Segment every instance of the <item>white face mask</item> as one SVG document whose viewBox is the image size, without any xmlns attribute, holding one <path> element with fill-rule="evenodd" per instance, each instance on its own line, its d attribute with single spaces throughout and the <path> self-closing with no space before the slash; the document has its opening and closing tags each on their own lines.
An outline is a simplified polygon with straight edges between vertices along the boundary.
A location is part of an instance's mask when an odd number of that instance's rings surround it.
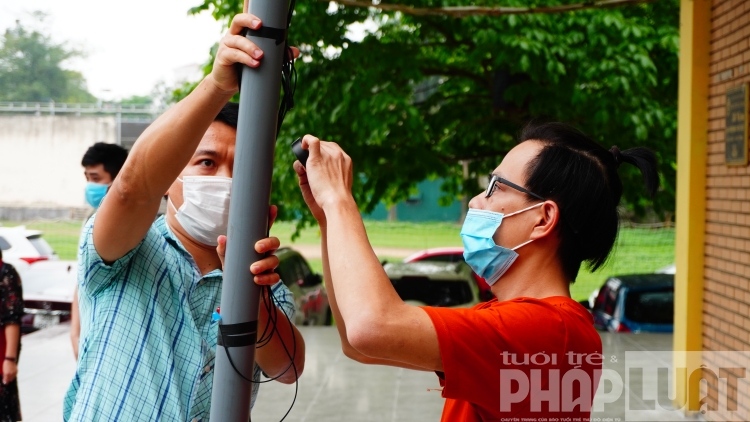
<svg viewBox="0 0 750 422">
<path fill-rule="evenodd" d="M 232 178 L 213 176 L 185 176 L 182 180 L 178 178 L 183 184 L 183 205 L 177 210 L 170 198 L 169 203 L 176 212 L 175 217 L 186 232 L 197 241 L 206 245 L 217 246 L 218 235 L 227 235 L 229 208 L 232 182 Z"/>
</svg>

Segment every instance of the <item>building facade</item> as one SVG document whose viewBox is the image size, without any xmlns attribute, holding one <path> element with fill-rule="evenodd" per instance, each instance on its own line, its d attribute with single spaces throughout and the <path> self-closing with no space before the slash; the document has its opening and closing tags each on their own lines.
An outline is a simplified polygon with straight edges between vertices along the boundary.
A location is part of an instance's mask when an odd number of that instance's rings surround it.
<svg viewBox="0 0 750 422">
<path fill-rule="evenodd" d="M 717 351 L 750 351 L 750 168 L 747 163 L 750 77 L 750 1 L 736 0 L 681 0 L 681 37 L 678 148 L 678 164 L 674 359 L 676 366 L 686 366 L 722 364 L 716 361 Z M 678 381 L 677 404 L 692 403 L 691 410 L 699 410 L 701 398 L 716 398 L 746 414 L 750 413 L 750 396 L 744 388 L 737 394 L 729 394 L 709 383 L 701 387 L 691 380 Z M 705 413 L 708 420 L 733 420 L 730 415 L 719 411 Z M 683 351 L 700 352 L 700 362 L 691 362 L 691 355 Z"/>
</svg>

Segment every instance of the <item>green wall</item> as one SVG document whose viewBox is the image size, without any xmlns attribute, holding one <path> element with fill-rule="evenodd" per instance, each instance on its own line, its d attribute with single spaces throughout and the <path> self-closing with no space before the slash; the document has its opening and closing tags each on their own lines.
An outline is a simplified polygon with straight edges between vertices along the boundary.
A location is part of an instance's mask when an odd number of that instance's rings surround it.
<svg viewBox="0 0 750 422">
<path fill-rule="evenodd" d="M 441 178 L 433 181 L 425 180 L 417 185 L 418 193 L 409 198 L 409 200 L 401 202 L 396 205 L 396 213 L 397 221 L 415 222 L 439 221 L 444 222 L 458 222 L 461 217 L 461 205 L 459 201 L 453 201 L 449 206 L 443 207 L 438 204 L 438 199 L 443 195 L 440 189 L 442 182 Z M 381 202 L 372 213 L 363 217 L 367 219 L 378 220 L 388 220 L 388 210 Z"/>
</svg>

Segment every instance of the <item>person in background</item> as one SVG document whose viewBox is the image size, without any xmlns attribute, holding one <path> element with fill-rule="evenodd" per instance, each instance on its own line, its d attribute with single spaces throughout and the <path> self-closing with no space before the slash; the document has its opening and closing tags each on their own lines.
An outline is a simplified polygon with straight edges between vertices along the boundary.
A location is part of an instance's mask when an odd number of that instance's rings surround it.
<svg viewBox="0 0 750 422">
<path fill-rule="evenodd" d="M 0 250 L 0 349 L 5 353 L 2 365 L 2 383 L 0 387 L 0 422 L 13 422 L 22 420 L 16 376 L 18 371 L 17 364 L 20 352 L 20 327 L 23 314 L 23 305 L 21 279 L 13 266 L 2 261 L 2 250 Z"/>
<path fill-rule="evenodd" d="M 84 221 L 88 220 L 97 210 L 109 187 L 117 176 L 127 157 L 128 153 L 126 149 L 118 145 L 99 142 L 88 148 L 82 159 L 81 164 L 84 168 L 84 175 L 87 182 L 85 192 L 87 203 L 94 208 Z M 71 328 L 70 335 L 75 359 L 77 360 L 80 334 L 80 318 L 78 306 L 78 290 L 77 285 L 71 307 Z"/>
<path fill-rule="evenodd" d="M 128 155 L 128 151 L 119 145 L 97 142 L 87 150 L 82 159 L 81 164 L 84 168 L 84 173 L 87 182 L 86 189 L 86 200 L 94 209 L 98 208 L 109 187 L 117 176 L 120 170 L 125 162 Z"/>
</svg>

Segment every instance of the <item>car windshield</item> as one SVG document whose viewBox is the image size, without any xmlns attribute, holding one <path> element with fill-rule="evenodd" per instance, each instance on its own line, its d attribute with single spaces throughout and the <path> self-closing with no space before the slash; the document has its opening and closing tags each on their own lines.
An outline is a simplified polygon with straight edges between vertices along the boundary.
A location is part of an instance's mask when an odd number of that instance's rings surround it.
<svg viewBox="0 0 750 422">
<path fill-rule="evenodd" d="M 625 317 L 629 320 L 639 323 L 662 324 L 673 324 L 674 298 L 674 291 L 671 289 L 668 290 L 654 291 L 633 291 L 628 293 L 625 302 Z"/>
<path fill-rule="evenodd" d="M 462 254 L 443 254 L 439 255 L 434 255 L 426 257 L 419 261 L 436 262 L 441 262 L 458 263 L 465 262 L 464 258 Z"/>
<path fill-rule="evenodd" d="M 465 280 L 432 280 L 427 277 L 417 276 L 409 276 L 399 279 L 391 279 L 396 291 L 402 300 L 407 301 L 418 301 L 424 303 L 428 306 L 439 307 L 443 307 L 458 306 L 472 302 L 472 293 L 470 285 Z"/>
<path fill-rule="evenodd" d="M 608 282 L 600 291 L 595 302 L 594 310 L 602 312 L 610 316 L 614 314 L 616 304 L 619 285 L 615 283 Z"/>
<path fill-rule="evenodd" d="M 28 236 L 28 239 L 40 255 L 40 256 L 47 257 L 54 255 L 54 251 L 50 245 L 39 235 Z"/>
<path fill-rule="evenodd" d="M 0 250 L 6 250 L 10 249 L 11 245 L 9 243 L 5 238 L 1 237 L 0 238 Z"/>
</svg>

